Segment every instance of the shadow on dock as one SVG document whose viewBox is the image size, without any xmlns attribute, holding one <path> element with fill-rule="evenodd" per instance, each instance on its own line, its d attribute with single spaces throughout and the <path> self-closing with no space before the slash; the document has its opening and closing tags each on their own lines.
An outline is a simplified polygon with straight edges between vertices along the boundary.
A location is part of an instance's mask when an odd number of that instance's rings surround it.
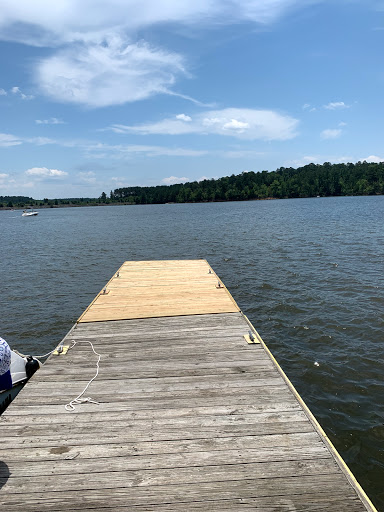
<svg viewBox="0 0 384 512">
<path fill-rule="evenodd" d="M 0 462 L 0 489 L 6 484 L 9 478 L 10 474 L 9 468 L 7 464 L 5 462 L 1 461 Z"/>
</svg>

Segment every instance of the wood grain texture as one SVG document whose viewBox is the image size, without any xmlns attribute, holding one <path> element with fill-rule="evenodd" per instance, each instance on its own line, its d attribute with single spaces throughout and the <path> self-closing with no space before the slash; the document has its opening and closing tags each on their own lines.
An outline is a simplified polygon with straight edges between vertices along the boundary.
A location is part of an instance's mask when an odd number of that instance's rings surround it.
<svg viewBox="0 0 384 512">
<path fill-rule="evenodd" d="M 154 262 L 125 262 L 116 274 L 105 287 L 106 293 L 102 290 L 79 319 L 80 323 L 140 318 L 162 317 L 222 313 L 239 311 L 238 307 L 223 284 L 205 260 L 171 260 Z"/>
<path fill-rule="evenodd" d="M 243 337 L 251 328 L 225 288 L 215 289 L 218 279 L 205 260 L 192 261 L 136 262 L 125 263 L 108 285 L 109 294 L 97 297 L 80 321 L 64 340 L 71 347 L 66 355 L 51 356 L 0 418 L 1 447 L 0 476 L 0 503 L 6 512 L 33 511 L 171 511 L 236 511 L 244 509 L 271 511 L 359 512 L 374 509 L 362 503 L 321 436 L 316 430 L 302 407 L 262 345 L 248 345 Z M 74 412 L 67 412 L 63 406 L 79 394 L 95 373 L 97 357 L 92 351 L 90 342 L 101 355 L 99 375 L 85 394 L 98 402 L 78 405 Z"/>
</svg>

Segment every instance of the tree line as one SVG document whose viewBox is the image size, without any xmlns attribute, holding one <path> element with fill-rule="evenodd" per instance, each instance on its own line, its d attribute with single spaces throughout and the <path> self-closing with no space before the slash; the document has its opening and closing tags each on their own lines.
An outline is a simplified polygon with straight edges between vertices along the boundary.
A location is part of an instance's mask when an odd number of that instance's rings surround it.
<svg viewBox="0 0 384 512">
<path fill-rule="evenodd" d="M 275 198 L 296 198 L 313 197 L 367 195 L 384 194 L 384 162 L 378 163 L 365 162 L 332 164 L 328 162 L 321 164 L 310 164 L 297 168 L 290 168 L 281 167 L 275 171 L 247 172 L 218 179 L 213 179 L 180 184 L 144 187 L 126 187 L 118 188 L 110 192 L 109 196 L 104 192 L 97 198 L 76 198 L 36 200 L 32 198 L 23 196 L 0 196 L 0 207 L 41 207 L 80 206 L 104 204 L 154 204 L 195 202 L 234 201 Z"/>
<path fill-rule="evenodd" d="M 230 201 L 276 198 L 300 198 L 309 197 L 367 195 L 384 194 L 384 163 L 369 163 L 365 161 L 356 163 L 336 164 L 327 163 L 321 164 L 310 164 L 296 169 L 291 167 L 287 168 L 281 167 L 275 171 L 247 172 L 218 179 L 214 179 L 167 186 L 139 187 L 128 187 L 118 188 L 110 192 L 109 199 L 104 192 L 102 197 L 105 201 L 130 203 L 135 204 L 158 204 L 172 202 L 180 203 L 187 202 Z"/>
</svg>

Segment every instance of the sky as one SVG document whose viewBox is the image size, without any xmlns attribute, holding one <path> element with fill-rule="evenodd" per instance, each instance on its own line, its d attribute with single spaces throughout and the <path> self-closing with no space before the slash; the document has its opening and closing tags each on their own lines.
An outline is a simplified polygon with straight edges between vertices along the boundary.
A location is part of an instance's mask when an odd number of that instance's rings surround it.
<svg viewBox="0 0 384 512">
<path fill-rule="evenodd" d="M 384 0 L 107 0 L 33 0 L 0 0 L 0 195 L 25 195 L 35 198 L 96 197 L 120 187 L 161 185 L 215 178 L 251 171 L 272 171 L 282 167 L 297 167 L 310 163 L 372 161 L 384 161 Z"/>
</svg>

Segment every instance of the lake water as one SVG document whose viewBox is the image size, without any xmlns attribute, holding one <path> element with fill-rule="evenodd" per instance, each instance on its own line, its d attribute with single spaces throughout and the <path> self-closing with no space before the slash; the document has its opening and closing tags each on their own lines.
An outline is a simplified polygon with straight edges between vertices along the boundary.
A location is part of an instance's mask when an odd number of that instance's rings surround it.
<svg viewBox="0 0 384 512">
<path fill-rule="evenodd" d="M 47 352 L 56 346 L 86 307 L 125 260 L 206 258 L 222 279 L 243 311 L 252 322 L 377 507 L 384 511 L 384 338 L 384 196 L 220 203 L 44 209 L 35 218 L 21 218 L 21 211 L 0 211 L 1 284 L 0 333 L 14 348 L 34 354 Z"/>
</svg>

